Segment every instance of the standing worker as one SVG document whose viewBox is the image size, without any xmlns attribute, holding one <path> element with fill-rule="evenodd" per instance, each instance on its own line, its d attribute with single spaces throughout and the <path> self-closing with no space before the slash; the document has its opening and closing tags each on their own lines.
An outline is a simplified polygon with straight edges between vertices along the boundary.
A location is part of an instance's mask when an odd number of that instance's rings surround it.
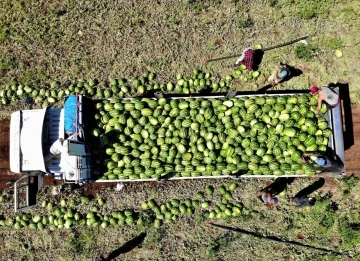
<svg viewBox="0 0 360 261">
<path fill-rule="evenodd" d="M 235 63 L 236 67 L 237 66 L 241 64 L 244 64 L 249 72 L 253 70 L 254 61 L 255 51 L 252 47 L 249 47 L 243 50 L 242 54 Z"/>
<path fill-rule="evenodd" d="M 272 74 L 270 77 L 264 79 L 264 83 L 268 81 L 269 82 L 271 83 L 273 87 L 277 84 L 282 81 L 286 78 L 290 76 L 290 71 L 289 67 L 281 62 L 280 65 L 275 67 L 276 69 Z"/>
<path fill-rule="evenodd" d="M 343 172 L 344 167 L 341 161 L 340 163 L 339 160 L 332 159 L 329 157 L 325 155 L 318 153 L 303 153 L 304 157 L 300 158 L 300 162 L 304 163 L 311 169 L 316 171 L 320 171 L 322 173 L 327 173 L 331 175 L 341 175 Z M 313 165 L 314 164 L 309 163 L 310 158 L 309 157 L 311 156 L 315 156 L 316 158 L 313 162 L 319 165 L 318 167 Z"/>
<path fill-rule="evenodd" d="M 329 109 L 336 107 L 339 103 L 340 99 L 339 100 L 339 95 L 334 90 L 329 88 L 330 87 L 324 87 L 318 88 L 317 86 L 313 86 L 310 90 L 310 94 L 313 95 L 318 94 L 318 103 L 316 109 L 316 111 L 319 111 L 321 109 L 322 101 L 326 102 L 327 106 L 328 104 Z"/>
</svg>

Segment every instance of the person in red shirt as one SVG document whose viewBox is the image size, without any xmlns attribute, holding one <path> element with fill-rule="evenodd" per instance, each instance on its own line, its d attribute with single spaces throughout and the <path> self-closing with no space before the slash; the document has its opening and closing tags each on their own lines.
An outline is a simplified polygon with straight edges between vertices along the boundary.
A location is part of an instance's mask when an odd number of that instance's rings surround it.
<svg viewBox="0 0 360 261">
<path fill-rule="evenodd" d="M 247 47 L 242 53 L 242 54 L 235 63 L 236 67 L 237 66 L 241 64 L 244 64 L 249 72 L 253 70 L 254 62 L 255 50 L 251 47 Z"/>
</svg>

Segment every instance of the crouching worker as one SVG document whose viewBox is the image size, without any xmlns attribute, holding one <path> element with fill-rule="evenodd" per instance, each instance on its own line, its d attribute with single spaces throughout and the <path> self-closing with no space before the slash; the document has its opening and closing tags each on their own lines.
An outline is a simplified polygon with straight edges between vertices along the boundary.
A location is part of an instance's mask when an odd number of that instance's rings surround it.
<svg viewBox="0 0 360 261">
<path fill-rule="evenodd" d="M 320 171 L 321 173 L 322 174 L 330 176 L 336 175 L 340 175 L 343 173 L 344 167 L 343 163 L 336 159 L 320 153 L 304 153 L 302 158 L 299 161 L 305 164 L 311 169 L 316 171 Z M 313 159 L 309 158 L 312 156 L 316 157 Z M 314 164 L 315 163 L 319 166 L 315 166 Z M 311 164 L 310 161 L 314 161 Z"/>
<path fill-rule="evenodd" d="M 268 82 L 267 81 L 272 84 L 273 87 L 280 82 L 290 78 L 290 70 L 288 66 L 286 64 L 280 63 L 280 66 L 275 66 L 276 70 L 274 71 L 270 77 L 264 79 L 264 83 Z"/>
<path fill-rule="evenodd" d="M 313 95 L 318 94 L 318 99 L 317 97 L 318 103 L 316 109 L 316 111 L 318 111 L 322 108 L 321 107 L 323 101 L 327 104 L 329 109 L 331 109 L 335 107 L 339 104 L 340 100 L 339 95 L 336 91 L 328 87 L 324 87 L 318 88 L 317 86 L 313 86 L 310 90 L 310 94 Z"/>
<path fill-rule="evenodd" d="M 252 47 L 249 47 L 245 49 L 244 50 L 239 58 L 235 63 L 236 67 L 237 66 L 241 64 L 244 64 L 249 72 L 253 70 L 254 63 L 255 51 Z"/>
<path fill-rule="evenodd" d="M 280 202 L 279 201 L 276 195 L 281 193 L 286 187 L 288 183 L 288 178 L 277 178 L 273 183 L 266 187 L 260 190 L 257 194 L 257 196 L 266 206 L 271 207 L 278 204 Z"/>
<path fill-rule="evenodd" d="M 259 198 L 267 207 L 271 207 L 278 204 L 279 201 L 277 197 L 270 192 L 266 191 L 262 191 L 259 196 Z"/>
</svg>

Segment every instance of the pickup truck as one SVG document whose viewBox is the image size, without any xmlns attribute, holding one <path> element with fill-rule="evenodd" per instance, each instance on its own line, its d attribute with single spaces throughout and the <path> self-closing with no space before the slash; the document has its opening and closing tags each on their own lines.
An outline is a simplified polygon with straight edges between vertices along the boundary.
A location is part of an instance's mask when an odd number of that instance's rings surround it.
<svg viewBox="0 0 360 261">
<path fill-rule="evenodd" d="M 10 170 L 16 173 L 25 174 L 14 185 L 15 211 L 24 210 L 36 204 L 36 194 L 42 185 L 43 175 L 48 174 L 66 183 L 73 183 L 82 184 L 92 182 L 110 182 L 151 181 L 158 180 L 154 178 L 130 180 L 111 180 L 95 179 L 93 168 L 91 147 L 88 139 L 91 138 L 92 120 L 94 113 L 94 103 L 99 101 L 81 95 L 77 96 L 73 95 L 66 97 L 63 108 L 51 108 L 28 110 L 23 110 L 12 113 L 10 125 Z M 339 105 L 329 112 L 326 117 L 333 134 L 329 139 L 328 147 L 344 162 L 344 152 L 342 118 L 341 106 Z M 199 96 L 189 96 L 169 97 L 169 99 L 183 99 L 200 97 L 204 99 L 215 98 L 251 96 L 294 95 L 296 93 L 276 94 L 255 94 L 237 95 L 229 92 L 227 95 Z M 168 180 L 203 178 L 227 178 L 276 177 L 273 175 L 243 175 L 234 177 L 233 175 L 222 175 L 220 176 L 180 177 L 172 177 Z M 26 203 L 20 207 L 19 190 L 25 189 Z M 293 175 L 297 177 L 307 175 Z"/>
</svg>

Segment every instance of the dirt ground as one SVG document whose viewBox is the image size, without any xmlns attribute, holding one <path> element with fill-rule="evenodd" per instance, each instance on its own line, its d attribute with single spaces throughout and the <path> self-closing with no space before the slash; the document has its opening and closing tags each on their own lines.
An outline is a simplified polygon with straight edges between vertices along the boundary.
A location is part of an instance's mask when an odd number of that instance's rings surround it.
<svg viewBox="0 0 360 261">
<path fill-rule="evenodd" d="M 345 151 L 345 164 L 346 172 L 349 173 L 354 173 L 358 175 L 360 174 L 359 172 L 360 166 L 359 162 L 358 161 L 360 158 L 360 106 L 354 106 L 352 109 L 353 134 L 354 136 L 354 144 L 350 148 Z"/>
<path fill-rule="evenodd" d="M 351 108 L 352 114 L 352 131 L 347 131 L 354 136 L 349 140 L 353 141 L 353 145 L 350 144 L 348 149 L 345 150 L 345 168 L 348 175 L 354 174 L 356 175 L 360 175 L 360 166 L 358 162 L 360 155 L 360 106 L 356 105 Z M 0 189 L 7 187 L 6 183 L 10 180 L 16 180 L 21 176 L 10 172 L 9 167 L 9 120 L 1 120 L 0 123 Z M 113 183 L 96 183 L 87 185 L 84 189 L 85 194 L 90 194 L 95 195 L 100 188 L 107 187 L 111 187 L 116 185 Z M 59 184 L 59 181 L 56 181 L 47 175 L 44 180 L 45 185 L 50 185 Z"/>
</svg>

